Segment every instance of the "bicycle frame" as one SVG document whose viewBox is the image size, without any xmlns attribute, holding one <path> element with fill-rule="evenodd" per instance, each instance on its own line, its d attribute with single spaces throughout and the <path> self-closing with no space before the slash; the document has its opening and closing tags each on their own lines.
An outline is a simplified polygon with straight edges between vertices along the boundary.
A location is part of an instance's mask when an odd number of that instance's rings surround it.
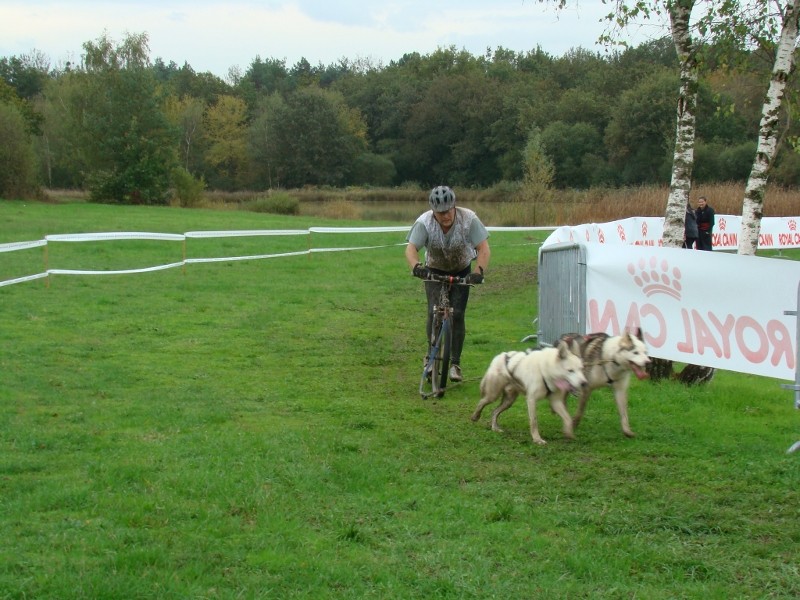
<svg viewBox="0 0 800 600">
<path fill-rule="evenodd" d="M 465 279 L 453 276 L 431 274 L 426 281 L 441 282 L 439 303 L 433 306 L 433 319 L 431 331 L 430 347 L 420 382 L 419 393 L 423 399 L 444 396 L 448 377 L 452 339 L 452 329 L 451 320 L 454 309 L 450 306 L 449 293 L 452 285 L 468 285 Z"/>
</svg>

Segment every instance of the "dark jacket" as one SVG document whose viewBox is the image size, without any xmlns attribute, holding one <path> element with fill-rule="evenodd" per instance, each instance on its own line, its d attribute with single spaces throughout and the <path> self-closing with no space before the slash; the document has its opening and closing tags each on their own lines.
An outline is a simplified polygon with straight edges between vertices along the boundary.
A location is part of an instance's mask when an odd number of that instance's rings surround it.
<svg viewBox="0 0 800 600">
<path fill-rule="evenodd" d="M 715 211 L 709 204 L 703 209 L 699 208 L 695 210 L 697 226 L 700 231 L 710 232 L 713 230 L 715 223 Z"/>
<path fill-rule="evenodd" d="M 687 206 L 685 218 L 685 239 L 697 239 L 698 235 L 698 226 L 695 211 L 691 207 Z"/>
</svg>

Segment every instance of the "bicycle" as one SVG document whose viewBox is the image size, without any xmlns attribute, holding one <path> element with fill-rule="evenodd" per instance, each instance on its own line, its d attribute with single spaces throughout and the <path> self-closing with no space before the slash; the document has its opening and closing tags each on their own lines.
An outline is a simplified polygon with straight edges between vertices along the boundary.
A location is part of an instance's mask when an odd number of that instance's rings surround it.
<svg viewBox="0 0 800 600">
<path fill-rule="evenodd" d="M 434 397 L 440 398 L 444 396 L 449 371 L 452 341 L 452 329 L 451 320 L 454 309 L 450 306 L 449 293 L 453 285 L 470 285 L 465 278 L 448 275 L 430 273 L 423 281 L 441 282 L 439 302 L 433 306 L 433 319 L 431 331 L 430 349 L 426 357 L 419 388 L 419 393 L 423 399 Z"/>
</svg>

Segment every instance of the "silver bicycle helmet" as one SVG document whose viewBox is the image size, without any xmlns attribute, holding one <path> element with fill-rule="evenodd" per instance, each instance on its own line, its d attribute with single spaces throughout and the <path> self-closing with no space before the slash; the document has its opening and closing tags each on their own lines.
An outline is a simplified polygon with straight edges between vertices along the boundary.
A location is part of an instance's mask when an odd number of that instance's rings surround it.
<svg viewBox="0 0 800 600">
<path fill-rule="evenodd" d="M 429 204 L 434 212 L 448 212 L 455 204 L 456 198 L 452 189 L 447 186 L 436 186 L 431 192 L 429 196 Z"/>
</svg>

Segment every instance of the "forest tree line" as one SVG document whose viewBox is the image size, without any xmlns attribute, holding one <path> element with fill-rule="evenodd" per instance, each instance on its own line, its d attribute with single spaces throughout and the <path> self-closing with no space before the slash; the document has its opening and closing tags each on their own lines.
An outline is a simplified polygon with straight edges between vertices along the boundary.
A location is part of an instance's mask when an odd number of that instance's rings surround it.
<svg viewBox="0 0 800 600">
<path fill-rule="evenodd" d="M 410 53 L 387 65 L 342 59 L 337 64 L 312 66 L 305 58 L 289 67 L 284 60 L 255 58 L 244 72 L 233 68 L 226 79 L 149 56 L 148 34 L 129 34 L 118 44 L 105 35 L 84 44 L 80 63 L 53 67 L 40 52 L 0 59 L 0 197 L 24 197 L 40 187 L 88 190 L 96 201 L 166 204 L 176 189 L 259 190 L 313 186 L 429 186 L 437 184 L 481 188 L 523 180 L 533 160 L 546 185 L 564 189 L 669 183 L 673 157 L 678 70 L 674 43 L 668 38 L 605 54 L 578 48 L 556 58 L 540 48 L 520 53 L 499 47 L 479 57 L 450 46 L 426 55 Z M 700 82 L 693 180 L 700 183 L 746 181 L 754 157 L 765 90 L 772 59 L 742 49 L 740 60 L 717 60 L 709 47 Z M 794 81 L 786 105 L 781 146 L 769 180 L 777 185 L 800 186 L 800 125 L 790 118 L 799 88 Z"/>
</svg>

